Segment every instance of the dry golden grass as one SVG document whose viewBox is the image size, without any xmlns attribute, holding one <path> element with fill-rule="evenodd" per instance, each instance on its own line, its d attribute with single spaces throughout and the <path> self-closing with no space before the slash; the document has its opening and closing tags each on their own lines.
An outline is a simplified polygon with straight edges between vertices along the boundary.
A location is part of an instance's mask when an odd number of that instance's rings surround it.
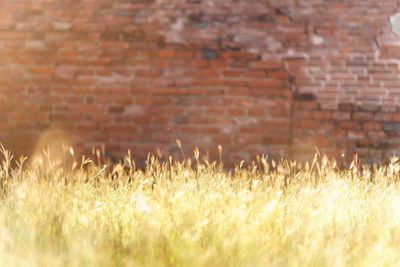
<svg viewBox="0 0 400 267">
<path fill-rule="evenodd" d="M 50 155 L 44 156 L 28 167 L 11 170 L 10 166 L 11 156 L 4 150 L 6 157 L 0 169 L 2 181 L 2 196 L 0 202 L 0 266 L 344 266 L 397 266 L 400 262 L 400 178 L 400 167 L 397 157 L 388 165 L 379 167 L 361 166 L 355 160 L 348 169 L 340 170 L 334 162 L 316 157 L 312 163 L 301 166 L 295 162 L 283 161 L 269 165 L 263 156 L 248 167 L 238 166 L 230 172 L 225 171 L 219 164 L 200 161 L 197 150 L 193 161 L 159 163 L 154 157 L 150 157 L 145 171 L 136 169 L 130 156 L 126 157 L 124 165 L 118 164 L 110 168 L 85 160 L 69 164 L 52 161 Z"/>
</svg>

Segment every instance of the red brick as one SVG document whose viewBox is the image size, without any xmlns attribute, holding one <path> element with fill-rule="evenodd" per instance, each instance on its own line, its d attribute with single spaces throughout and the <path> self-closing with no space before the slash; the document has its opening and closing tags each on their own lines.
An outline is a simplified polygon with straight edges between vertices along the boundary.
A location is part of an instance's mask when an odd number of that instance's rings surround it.
<svg viewBox="0 0 400 267">
<path fill-rule="evenodd" d="M 260 120 L 259 123 L 261 125 L 268 128 L 273 128 L 278 129 L 276 128 L 285 129 L 289 129 L 291 123 L 289 119 L 276 119 L 274 120 L 268 119 L 264 120 Z"/>
<path fill-rule="evenodd" d="M 327 138 L 316 138 L 312 140 L 314 141 L 314 142 L 318 148 L 324 147 L 328 147 L 328 148 L 333 146 L 333 143 L 331 139 Z"/>
<path fill-rule="evenodd" d="M 221 68 L 225 68 L 229 65 L 228 64 L 226 60 L 211 60 L 213 61 L 209 61 L 209 63 L 208 63 L 211 68 L 216 68 L 214 69 Z"/>
<path fill-rule="evenodd" d="M 182 132 L 186 134 L 191 134 L 189 135 L 197 134 L 199 133 L 199 129 L 197 127 L 185 126 L 186 127 L 182 127 Z"/>
<path fill-rule="evenodd" d="M 230 136 L 224 135 L 218 134 L 220 135 L 217 135 L 213 136 L 213 143 L 219 145 L 224 145 L 225 148 L 225 145 L 227 145 L 231 143 L 231 139 Z"/>
<path fill-rule="evenodd" d="M 283 82 L 279 80 L 254 80 L 249 82 L 249 86 L 255 88 L 260 87 L 258 88 L 263 88 L 268 87 L 266 88 L 275 87 L 281 87 L 283 86 Z"/>
<path fill-rule="evenodd" d="M 23 32 L 17 32 L 13 31 L 11 32 L 0 32 L 0 40 L 22 40 L 26 38 L 27 36 L 27 34 Z"/>
<path fill-rule="evenodd" d="M 244 72 L 244 77 L 255 78 L 263 78 L 267 76 L 265 71 L 261 70 L 252 70 Z"/>
<path fill-rule="evenodd" d="M 156 95 L 182 95 L 186 94 L 187 90 L 184 88 L 154 88 L 150 90 L 151 94 Z"/>
<path fill-rule="evenodd" d="M 208 124 L 212 122 L 213 121 L 209 118 L 207 117 L 203 117 L 195 116 L 197 117 L 193 117 L 189 118 L 189 122 L 195 124 Z"/>
<path fill-rule="evenodd" d="M 228 91 L 228 95 L 233 96 L 247 96 L 247 88 L 229 88 Z"/>
<path fill-rule="evenodd" d="M 0 65 L 5 67 L 0 70 L 0 105 L 1 137 L 6 144 L 8 136 L 28 129 L 31 136 L 40 136 L 46 128 L 68 126 L 75 142 L 84 149 L 103 143 L 115 153 L 123 153 L 126 148 L 133 148 L 144 160 L 150 150 L 155 152 L 158 147 L 167 154 L 174 145 L 176 137 L 181 139 L 186 150 L 197 144 L 217 152 L 215 144 L 224 144 L 224 154 L 229 159 L 251 159 L 251 153 L 266 153 L 278 156 L 288 154 L 288 144 L 292 141 L 294 155 L 315 153 L 313 145 L 321 146 L 321 152 L 335 155 L 357 153 L 366 157 L 376 157 L 387 154 L 385 142 L 394 150 L 400 120 L 398 104 L 400 83 L 398 66 L 395 61 L 400 55 L 400 49 L 395 45 L 387 24 L 388 11 L 397 9 L 394 0 L 382 1 L 371 9 L 345 3 L 328 4 L 323 1 L 298 0 L 298 6 L 283 0 L 282 5 L 289 9 L 296 7 L 299 14 L 306 10 L 324 19 L 311 22 L 314 32 L 310 35 L 306 30 L 306 21 L 295 17 L 291 20 L 284 10 L 278 12 L 268 5 L 262 10 L 251 1 L 239 8 L 229 0 L 224 1 L 210 13 L 195 1 L 184 0 L 164 7 L 163 12 L 158 12 L 159 6 L 140 3 L 117 3 L 115 15 L 107 11 L 107 7 L 80 0 L 79 12 L 74 12 L 75 23 L 71 21 L 71 6 L 66 6 L 61 13 L 52 5 L 43 5 L 40 10 L 28 5 L 19 5 L 17 15 L 13 4 L 3 6 L 4 20 L 0 25 Z M 136 16 L 134 24 L 131 15 L 137 9 L 143 11 L 146 17 Z M 100 14 L 99 20 L 90 20 L 92 12 Z M 378 37 L 375 41 L 365 35 L 367 31 Z M 18 138 L 25 141 L 17 143 L 21 148 L 28 142 L 23 138 Z M 366 7 L 378 1 L 366 0 Z M 337 25 L 343 14 L 343 28 Z M 293 92 L 306 98 L 293 98 Z M 240 20 L 225 20 L 238 15 Z M 239 29 L 246 24 L 245 32 Z M 64 23 L 54 26 L 57 21 Z"/>
<path fill-rule="evenodd" d="M 224 114 L 225 111 L 224 108 L 216 107 L 210 107 L 212 108 L 207 108 L 206 111 L 207 114 L 212 115 L 219 115 Z"/>
<path fill-rule="evenodd" d="M 350 103 L 343 103 L 339 105 L 339 109 L 345 111 L 354 111 L 359 110 L 359 108 L 356 104 Z"/>
<path fill-rule="evenodd" d="M 311 119 L 312 117 L 312 113 L 310 111 L 304 110 L 298 110 L 293 112 L 293 117 L 296 119 Z"/>
<path fill-rule="evenodd" d="M 245 87 L 247 86 L 247 82 L 244 80 L 228 80 L 224 81 L 224 83 L 225 84 L 231 88 L 234 87 Z"/>
<path fill-rule="evenodd" d="M 97 75 L 102 76 L 112 76 L 113 72 L 111 70 L 105 69 L 99 69 L 101 70 L 97 70 L 96 73 Z M 91 73 L 89 74 L 85 74 L 88 75 L 93 74 Z M 85 75 L 84 73 L 83 75 Z"/>
<path fill-rule="evenodd" d="M 364 139 L 366 136 L 366 132 L 364 131 L 358 131 L 354 130 L 356 131 L 348 131 L 347 136 L 352 139 Z"/>
<path fill-rule="evenodd" d="M 361 124 L 359 122 L 347 121 L 343 121 L 345 122 L 341 122 L 340 125 L 343 129 L 356 130 L 360 130 L 361 128 Z"/>
<path fill-rule="evenodd" d="M 233 139 L 234 143 L 241 145 L 258 144 L 260 144 L 261 140 L 261 136 L 247 135 L 239 134 L 241 135 L 235 135 Z"/>
<path fill-rule="evenodd" d="M 360 139 L 362 140 L 357 140 L 356 142 L 356 146 L 362 148 L 372 148 L 374 145 L 372 141 L 370 140 L 364 139 Z"/>
<path fill-rule="evenodd" d="M 194 57 L 194 52 L 190 51 L 177 51 L 175 54 L 175 58 L 180 59 L 190 59 Z"/>
<path fill-rule="evenodd" d="M 243 71 L 237 70 L 225 70 L 227 71 L 223 71 L 223 76 L 228 77 L 240 77 L 242 75 Z"/>
<path fill-rule="evenodd" d="M 289 109 L 285 107 L 280 107 L 278 108 L 274 107 L 276 108 L 272 108 L 268 111 L 270 116 L 275 117 L 288 117 L 290 115 L 290 111 Z"/>
<path fill-rule="evenodd" d="M 206 90 L 206 95 L 209 96 L 221 96 L 225 94 L 225 90 L 223 89 L 210 89 Z"/>
<path fill-rule="evenodd" d="M 109 135 L 110 141 L 115 142 L 121 143 L 122 142 L 132 142 L 133 138 L 132 134 L 116 133 L 110 133 Z"/>
<path fill-rule="evenodd" d="M 165 135 L 155 135 L 154 137 L 154 141 L 158 143 L 171 143 L 172 139 L 171 136 Z"/>
<path fill-rule="evenodd" d="M 250 108 L 248 112 L 250 116 L 265 116 L 266 112 L 266 110 L 261 108 L 252 108 L 251 110 Z"/>
<path fill-rule="evenodd" d="M 204 70 L 201 72 L 201 76 L 206 77 L 219 77 L 219 72 L 214 70 Z"/>
<path fill-rule="evenodd" d="M 396 114 L 398 113 L 392 115 L 393 121 L 400 122 L 400 114 Z"/>
<path fill-rule="evenodd" d="M 100 127 L 98 125 L 88 124 L 80 124 L 82 125 L 77 125 L 77 129 L 80 131 L 98 131 Z"/>
<path fill-rule="evenodd" d="M 340 121 L 345 120 L 350 120 L 351 116 L 351 113 L 350 112 L 336 111 L 338 112 L 333 112 L 332 115 L 332 119 Z"/>
<path fill-rule="evenodd" d="M 287 79 L 289 76 L 287 72 L 285 71 L 271 71 L 267 73 L 267 77 L 274 78 L 283 79 Z"/>
<path fill-rule="evenodd" d="M 309 110 L 315 110 L 319 108 L 319 104 L 318 102 L 310 101 L 301 101 L 299 104 L 299 108 Z"/>
<path fill-rule="evenodd" d="M 369 112 L 354 112 L 352 116 L 353 120 L 361 121 L 372 120 L 373 116 L 373 114 Z"/>
<path fill-rule="evenodd" d="M 74 109 L 76 112 L 85 113 L 96 113 L 102 110 L 102 108 L 96 105 L 92 104 L 82 104 L 74 107 Z"/>
<path fill-rule="evenodd" d="M 174 56 L 174 52 L 170 50 L 162 50 L 158 52 L 158 54 L 159 58 L 168 59 L 172 59 Z"/>
<path fill-rule="evenodd" d="M 158 117 L 154 117 L 153 120 L 155 124 L 164 124 L 171 123 L 172 119 L 169 117 L 160 116 Z"/>
<path fill-rule="evenodd" d="M 141 116 L 135 116 L 134 121 L 135 123 L 140 124 L 150 124 L 152 120 L 153 119 L 149 116 L 143 115 Z"/>
<path fill-rule="evenodd" d="M 264 137 L 262 140 L 262 144 L 267 145 L 285 144 L 288 144 L 289 142 L 289 138 L 276 136 L 277 137 Z"/>
<path fill-rule="evenodd" d="M 382 129 L 383 127 L 381 123 L 375 122 L 365 122 L 363 126 L 364 130 L 371 131 L 378 131 Z"/>
<path fill-rule="evenodd" d="M 265 135 L 267 133 L 268 129 L 263 128 L 265 127 L 253 126 L 247 126 L 249 127 L 241 128 L 239 132 L 243 134 L 248 134 L 261 135 Z"/>
<path fill-rule="evenodd" d="M 321 129 L 328 130 L 332 130 L 336 128 L 336 126 L 335 122 L 334 122 L 330 120 L 326 121 L 322 121 L 321 124 Z"/>
<path fill-rule="evenodd" d="M 332 113 L 328 111 L 317 111 L 313 113 L 313 117 L 318 120 L 330 120 L 332 115 Z"/>
<path fill-rule="evenodd" d="M 335 130 L 330 132 L 330 135 L 333 137 L 337 138 L 346 137 L 347 133 L 345 130 L 336 130 L 338 129 Z"/>
<path fill-rule="evenodd" d="M 108 108 L 108 112 L 112 114 L 119 114 L 124 112 L 125 110 L 126 109 L 122 106 L 111 106 L 109 107 Z"/>
<path fill-rule="evenodd" d="M 200 68 L 205 68 L 209 66 L 209 62 L 205 60 L 193 60 L 195 61 L 191 61 L 190 64 L 191 67 Z"/>
<path fill-rule="evenodd" d="M 278 69 L 282 68 L 283 70 L 283 64 L 282 62 L 271 60 L 273 61 L 257 62 L 253 62 L 251 63 L 251 67 L 255 69 Z"/>
<path fill-rule="evenodd" d="M 221 54 L 221 58 L 228 59 L 253 59 L 257 58 L 257 55 L 252 53 L 244 52 L 238 52 L 234 51 L 232 52 L 222 52 Z"/>
<path fill-rule="evenodd" d="M 217 127 L 204 127 L 201 129 L 201 133 L 204 134 L 208 135 L 209 134 L 217 134 L 221 132 L 221 129 Z"/>
<path fill-rule="evenodd" d="M 165 68 L 169 67 L 171 66 L 171 62 L 168 60 L 159 59 L 156 59 L 152 60 L 152 65 L 156 67 Z"/>
<path fill-rule="evenodd" d="M 33 74 L 44 75 L 53 75 L 55 72 L 55 68 L 53 67 L 34 67 L 36 68 L 29 69 L 29 73 Z"/>
<path fill-rule="evenodd" d="M 192 81 L 192 85 L 207 86 L 222 86 L 226 85 L 226 81 L 222 79 L 212 78 L 214 79 L 197 79 Z"/>
<path fill-rule="evenodd" d="M 381 140 L 387 137 L 386 133 L 383 131 L 369 131 L 368 133 L 368 137 L 369 137 L 375 140 Z"/>
<path fill-rule="evenodd" d="M 135 73 L 138 78 L 147 77 L 153 78 L 161 76 L 162 72 L 161 70 L 151 69 L 139 69 L 138 71 L 137 69 Z"/>
<path fill-rule="evenodd" d="M 245 115 L 245 110 L 240 108 L 232 108 L 228 109 L 228 115 L 233 116 L 241 116 Z"/>
<path fill-rule="evenodd" d="M 298 122 L 300 128 L 309 129 L 317 129 L 319 126 L 320 125 L 318 121 L 310 120 L 303 120 Z"/>
</svg>

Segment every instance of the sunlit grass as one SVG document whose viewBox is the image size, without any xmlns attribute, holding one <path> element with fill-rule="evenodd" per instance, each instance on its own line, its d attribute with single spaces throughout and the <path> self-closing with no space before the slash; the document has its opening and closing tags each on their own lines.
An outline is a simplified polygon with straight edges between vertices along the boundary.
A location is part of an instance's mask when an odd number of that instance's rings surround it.
<svg viewBox="0 0 400 267">
<path fill-rule="evenodd" d="M 137 170 L 131 156 L 126 157 L 123 164 L 103 166 L 98 159 L 60 162 L 53 162 L 49 153 L 25 168 L 22 159 L 11 165 L 12 155 L 3 148 L 5 159 L 0 169 L 2 181 L 0 207 L 0 266 L 344 266 L 397 266 L 400 262 L 400 168 L 397 157 L 390 164 L 382 167 L 361 166 L 356 159 L 347 169 L 339 169 L 334 162 L 317 156 L 312 163 L 303 165 L 290 161 L 272 162 L 263 157 L 245 167 L 241 164 L 231 171 L 224 170 L 220 163 L 210 163 L 201 159 L 196 150 L 192 160 L 176 162 L 170 159 L 163 163 L 150 156 L 145 170 Z"/>
</svg>

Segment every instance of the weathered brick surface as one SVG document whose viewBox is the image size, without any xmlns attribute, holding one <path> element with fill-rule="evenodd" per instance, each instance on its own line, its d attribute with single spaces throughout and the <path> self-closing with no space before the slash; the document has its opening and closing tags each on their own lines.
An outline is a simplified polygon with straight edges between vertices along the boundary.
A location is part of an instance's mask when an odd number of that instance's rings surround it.
<svg viewBox="0 0 400 267">
<path fill-rule="evenodd" d="M 181 139 L 187 154 L 195 145 L 217 157 L 219 143 L 224 147 L 224 159 L 230 163 L 262 153 L 308 159 L 317 145 L 322 152 L 339 157 L 343 153 L 350 158 L 355 153 L 368 160 L 375 161 L 397 151 L 400 125 L 398 104 L 400 97 L 399 59 L 400 55 L 400 37 L 391 31 L 388 18 L 397 11 L 400 1 L 347 0 L 335 1 L 252 0 L 246 1 L 224 0 L 99 0 L 93 1 L 79 0 L 43 1 L 0 0 L 0 140 L 14 151 L 28 153 L 47 131 L 62 132 L 78 150 L 89 152 L 93 146 L 105 144 L 107 149 L 119 155 L 131 148 L 139 159 L 144 159 L 148 152 L 179 153 L 175 139 Z"/>
</svg>

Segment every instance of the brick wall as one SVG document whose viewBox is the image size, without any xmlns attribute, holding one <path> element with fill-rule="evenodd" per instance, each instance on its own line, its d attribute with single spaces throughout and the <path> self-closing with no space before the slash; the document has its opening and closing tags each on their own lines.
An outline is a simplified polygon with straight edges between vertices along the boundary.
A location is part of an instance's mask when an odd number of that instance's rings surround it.
<svg viewBox="0 0 400 267">
<path fill-rule="evenodd" d="M 131 148 L 138 159 L 144 159 L 148 153 L 160 149 L 165 154 L 181 154 L 174 140 L 181 139 L 186 154 L 196 145 L 216 158 L 218 153 L 217 144 L 223 145 L 225 162 L 237 162 L 261 153 L 307 159 L 315 152 L 314 146 L 318 146 L 323 153 L 340 157 L 343 152 L 349 158 L 357 152 L 367 161 L 377 161 L 396 151 L 399 141 L 400 118 L 397 107 L 400 95 L 399 63 L 400 53 L 400 37 L 390 30 L 389 17 L 398 11 L 399 1 L 347 0 L 338 1 L 250 0 L 246 1 L 224 0 L 45 0 L 0 0 L 0 141 L 17 153 L 30 153 L 38 144 L 55 142 L 59 139 L 67 140 L 80 152 L 90 152 L 92 147 L 105 144 L 107 150 L 119 156 Z"/>
</svg>

